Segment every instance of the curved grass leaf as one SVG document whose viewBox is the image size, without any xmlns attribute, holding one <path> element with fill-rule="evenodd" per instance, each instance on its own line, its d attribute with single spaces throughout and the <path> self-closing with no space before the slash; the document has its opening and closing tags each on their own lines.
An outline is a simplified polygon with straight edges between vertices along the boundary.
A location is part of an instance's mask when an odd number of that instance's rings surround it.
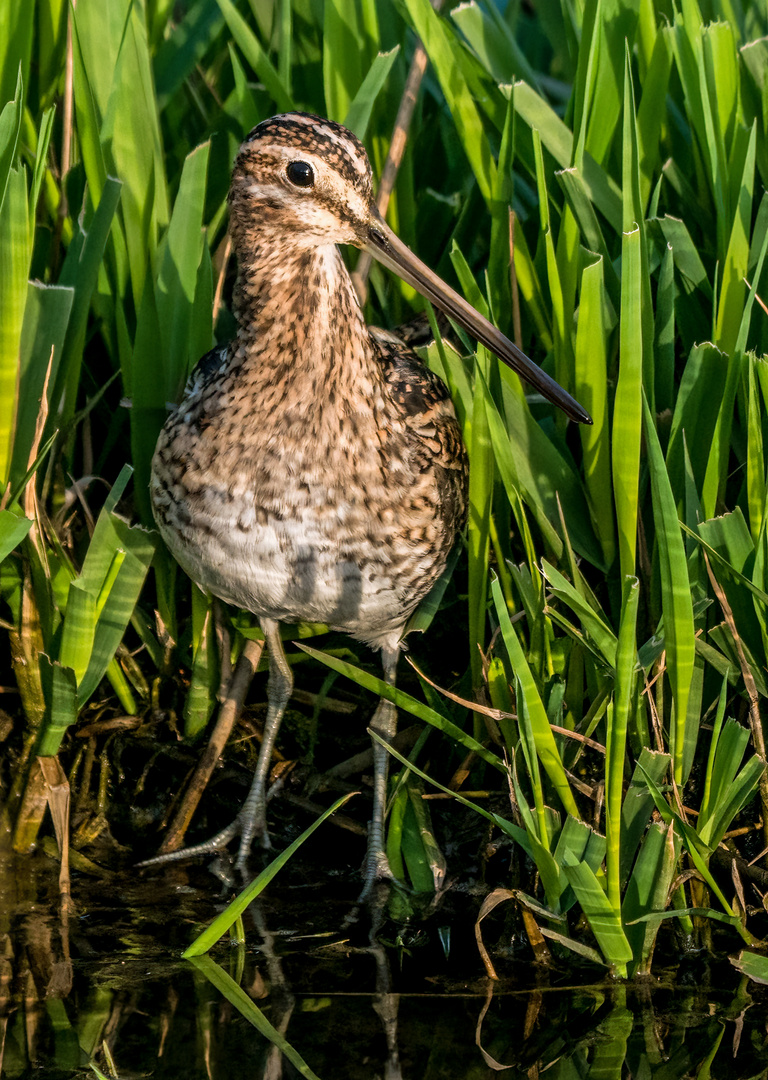
<svg viewBox="0 0 768 1080">
<path fill-rule="evenodd" d="M 519 683 L 529 718 L 537 755 L 555 788 L 566 811 L 578 820 L 581 816 L 573 796 L 543 703 L 518 637 L 512 625 L 497 578 L 492 583 L 492 591 L 502 636 L 509 655 L 512 668 Z"/>
<path fill-rule="evenodd" d="M 392 49 L 377 55 L 349 105 L 343 124 L 354 132 L 360 140 L 365 140 L 374 104 L 385 84 L 400 50 L 398 45 Z"/>
<path fill-rule="evenodd" d="M 351 799 L 357 793 L 353 792 L 341 797 L 321 815 L 295 840 L 262 871 L 209 925 L 182 954 L 182 958 L 191 960 L 208 952 L 229 930 L 242 915 L 251 902 L 260 894 L 308 838 L 337 810 Z"/>
<path fill-rule="evenodd" d="M 506 775 L 507 771 L 506 767 L 497 756 L 442 715 L 406 693 L 353 665 L 328 653 L 319 651 L 297 641 L 295 643 L 301 650 L 337 672 L 348 677 L 361 686 L 375 693 L 443 732 L 460 744 Z"/>
</svg>

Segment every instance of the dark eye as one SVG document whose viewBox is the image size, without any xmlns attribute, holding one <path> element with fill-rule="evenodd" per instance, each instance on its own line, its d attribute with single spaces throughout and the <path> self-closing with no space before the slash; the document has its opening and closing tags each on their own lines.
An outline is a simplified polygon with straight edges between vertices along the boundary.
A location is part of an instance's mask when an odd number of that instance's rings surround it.
<svg viewBox="0 0 768 1080">
<path fill-rule="evenodd" d="M 303 188 L 308 188 L 314 186 L 315 178 L 313 168 L 309 163 L 302 161 L 295 161 L 288 164 L 286 171 L 287 178 L 293 185 Z"/>
</svg>

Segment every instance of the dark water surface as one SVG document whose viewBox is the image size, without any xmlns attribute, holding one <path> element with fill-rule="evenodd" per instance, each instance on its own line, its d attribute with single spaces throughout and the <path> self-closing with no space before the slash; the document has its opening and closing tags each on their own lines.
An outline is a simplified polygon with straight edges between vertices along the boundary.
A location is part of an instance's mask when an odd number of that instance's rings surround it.
<svg viewBox="0 0 768 1080">
<path fill-rule="evenodd" d="M 383 946 L 370 947 L 368 912 L 355 912 L 355 880 L 327 875 L 272 885 L 245 917 L 246 946 L 220 944 L 212 956 L 313 1071 L 304 1073 L 269 1042 L 203 972 L 179 955 L 233 893 L 202 866 L 173 867 L 142 874 L 131 871 L 105 878 L 73 872 L 71 915 L 62 918 L 55 861 L 40 853 L 28 859 L 0 854 L 0 1055 L 2 1076 L 59 1079 L 97 1076 L 89 1065 L 92 1060 L 105 1075 L 116 1076 L 223 1080 L 315 1076 L 323 1080 L 446 1080 L 505 1076 L 560 1079 L 768 1077 L 768 989 L 748 982 L 727 962 L 695 955 L 641 983 L 617 986 L 595 967 L 562 962 L 546 972 L 535 967 L 526 948 L 508 934 L 503 916 L 488 931 L 500 980 L 490 983 L 474 946 L 473 922 L 481 897 L 459 896 L 403 928 L 385 918 L 378 933 Z"/>
</svg>

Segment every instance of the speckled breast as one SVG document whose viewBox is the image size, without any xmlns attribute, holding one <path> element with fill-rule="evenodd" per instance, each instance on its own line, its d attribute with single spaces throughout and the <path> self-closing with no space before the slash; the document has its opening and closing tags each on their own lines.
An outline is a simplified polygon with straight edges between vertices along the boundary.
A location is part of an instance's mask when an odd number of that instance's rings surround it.
<svg viewBox="0 0 768 1080">
<path fill-rule="evenodd" d="M 406 425 L 390 417 L 385 431 L 370 417 L 360 417 L 354 434 L 292 430 L 271 419 L 255 417 L 236 435 L 231 426 L 219 433 L 200 423 L 186 400 L 164 427 L 153 460 L 151 494 L 157 525 L 172 554 L 193 580 L 226 602 L 284 622 L 310 621 L 326 623 L 374 645 L 396 642 L 410 614 L 442 572 L 456 533 L 455 511 L 446 514 L 445 486 L 462 484 L 463 476 L 424 466 L 423 447 Z"/>
</svg>

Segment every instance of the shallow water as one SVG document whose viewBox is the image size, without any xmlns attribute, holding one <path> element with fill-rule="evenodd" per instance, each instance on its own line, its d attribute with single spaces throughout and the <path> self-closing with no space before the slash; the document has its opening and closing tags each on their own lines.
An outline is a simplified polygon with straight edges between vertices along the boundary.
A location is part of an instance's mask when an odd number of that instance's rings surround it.
<svg viewBox="0 0 768 1080">
<path fill-rule="evenodd" d="M 501 979 L 490 983 L 474 947 L 472 921 L 481 899 L 461 895 L 404 928 L 384 919 L 378 934 L 384 945 L 370 947 L 370 913 L 355 910 L 355 879 L 321 874 L 273 884 L 245 917 L 246 945 L 221 944 L 214 952 L 214 980 L 223 970 L 292 1045 L 295 1064 L 285 1058 L 201 970 L 179 955 L 232 893 L 203 867 L 172 867 L 141 875 L 133 871 L 103 879 L 73 873 L 71 916 L 62 917 L 55 861 L 40 853 L 30 858 L 0 856 L 0 932 L 1 936 L 0 1033 L 2 1076 L 59 1079 L 94 1076 L 89 1061 L 111 1076 L 106 1046 L 119 1078 L 285 1078 L 316 1075 L 321 1080 L 445 1080 L 493 1077 L 501 1068 L 509 1077 L 593 1078 L 768 1077 L 767 989 L 745 981 L 724 957 L 714 964 L 701 954 L 630 987 L 611 983 L 595 966 L 564 965 L 542 972 L 513 941 L 505 941 L 503 919 L 497 923 L 494 956 Z M 312 1072 L 299 1072 L 301 1058 Z"/>
</svg>

